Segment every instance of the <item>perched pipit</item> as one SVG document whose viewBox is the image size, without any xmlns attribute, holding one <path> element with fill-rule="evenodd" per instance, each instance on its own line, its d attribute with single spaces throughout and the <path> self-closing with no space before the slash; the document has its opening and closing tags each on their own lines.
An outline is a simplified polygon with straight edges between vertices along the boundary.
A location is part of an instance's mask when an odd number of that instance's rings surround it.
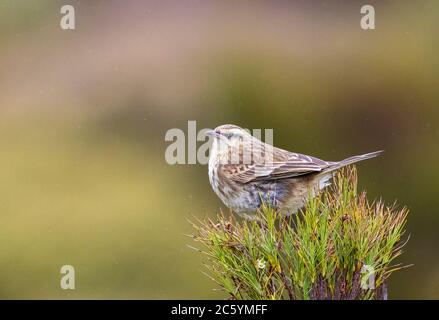
<svg viewBox="0 0 439 320">
<path fill-rule="evenodd" d="M 338 162 L 326 161 L 313 157 L 280 149 L 264 143 L 250 135 L 246 130 L 234 125 L 222 125 L 207 133 L 213 137 L 213 142 L 210 154 L 208 170 L 210 183 L 214 191 L 226 206 L 238 214 L 252 219 L 256 210 L 264 203 L 269 204 L 284 214 L 288 215 L 297 212 L 305 203 L 308 196 L 313 196 L 320 190 L 328 186 L 335 170 L 353 163 L 378 156 L 383 151 L 379 151 L 351 157 Z"/>
</svg>

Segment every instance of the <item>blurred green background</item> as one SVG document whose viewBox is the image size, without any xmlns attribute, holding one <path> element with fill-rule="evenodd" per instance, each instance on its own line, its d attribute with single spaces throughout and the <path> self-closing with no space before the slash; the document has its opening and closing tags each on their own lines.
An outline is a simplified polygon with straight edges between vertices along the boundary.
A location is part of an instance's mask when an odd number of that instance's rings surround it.
<svg viewBox="0 0 439 320">
<path fill-rule="evenodd" d="M 331 160 L 380 149 L 386 149 L 384 157 L 359 164 L 360 187 L 368 190 L 369 199 L 381 197 L 391 204 L 394 200 L 410 208 L 408 231 L 411 237 L 399 262 L 415 265 L 391 276 L 389 298 L 439 298 L 439 215 L 438 211 L 439 69 L 439 1 L 367 1 L 376 9 L 376 30 L 365 31 L 360 28 L 360 1 L 287 2 L 247 1 L 238 3 L 215 1 L 72 1 L 1 0 L 0 9 L 0 298 L 200 298 L 224 298 L 204 274 L 200 255 L 188 248 L 190 228 L 187 218 L 212 216 L 223 206 L 209 187 L 206 165 L 167 165 L 164 156 L 168 143 L 163 139 L 167 130 L 178 127 L 187 132 L 187 120 L 196 120 L 199 129 L 231 122 L 247 128 L 273 128 L 275 146 Z M 59 25 L 62 4 L 72 4 L 76 10 L 76 31 L 62 31 Z M 76 290 L 60 290 L 61 265 L 72 264 L 76 270 Z"/>
</svg>

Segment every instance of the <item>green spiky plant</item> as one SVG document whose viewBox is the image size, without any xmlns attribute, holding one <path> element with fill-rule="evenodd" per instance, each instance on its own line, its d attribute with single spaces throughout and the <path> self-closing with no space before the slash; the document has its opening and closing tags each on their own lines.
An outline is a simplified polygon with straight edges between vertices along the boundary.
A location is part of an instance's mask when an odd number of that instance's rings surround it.
<svg viewBox="0 0 439 320">
<path fill-rule="evenodd" d="M 265 206 L 257 213 L 258 219 L 252 220 L 239 220 L 232 215 L 219 214 L 216 219 L 198 220 L 192 223 L 195 230 L 192 238 L 202 245 L 197 250 L 206 255 L 205 264 L 208 270 L 207 274 L 233 299 L 387 299 L 387 290 L 386 281 L 391 273 L 404 267 L 400 265 L 392 265 L 392 261 L 402 253 L 402 240 L 408 212 L 406 208 L 397 209 L 394 205 L 389 207 L 378 201 L 369 203 L 364 192 L 357 194 L 357 174 L 355 168 L 351 167 L 340 171 L 336 176 L 331 187 L 317 197 L 311 198 L 300 212 L 287 218 L 282 216 L 269 206 Z"/>
</svg>

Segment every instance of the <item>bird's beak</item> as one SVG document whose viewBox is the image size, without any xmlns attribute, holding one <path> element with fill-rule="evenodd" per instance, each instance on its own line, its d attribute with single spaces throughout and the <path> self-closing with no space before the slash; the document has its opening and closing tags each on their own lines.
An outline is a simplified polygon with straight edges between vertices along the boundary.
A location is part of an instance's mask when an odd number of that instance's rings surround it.
<svg viewBox="0 0 439 320">
<path fill-rule="evenodd" d="M 206 131 L 206 134 L 207 136 L 218 137 L 220 136 L 218 133 L 213 130 L 210 130 Z"/>
</svg>

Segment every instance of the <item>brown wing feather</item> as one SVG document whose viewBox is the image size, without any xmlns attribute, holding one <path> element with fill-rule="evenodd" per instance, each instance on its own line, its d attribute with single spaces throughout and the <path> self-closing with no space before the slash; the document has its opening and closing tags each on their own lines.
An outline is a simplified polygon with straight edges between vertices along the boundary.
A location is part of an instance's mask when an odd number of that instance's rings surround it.
<svg viewBox="0 0 439 320">
<path fill-rule="evenodd" d="M 243 183 L 247 183 L 255 181 L 284 179 L 307 174 L 315 172 L 319 172 L 328 167 L 330 163 L 317 158 L 297 153 L 288 152 L 288 151 L 273 147 L 273 157 L 272 161 L 267 161 L 262 157 L 254 159 L 251 164 L 230 165 L 226 165 L 226 167 L 230 166 L 230 168 L 224 168 L 227 172 L 229 178 L 237 182 Z"/>
</svg>

